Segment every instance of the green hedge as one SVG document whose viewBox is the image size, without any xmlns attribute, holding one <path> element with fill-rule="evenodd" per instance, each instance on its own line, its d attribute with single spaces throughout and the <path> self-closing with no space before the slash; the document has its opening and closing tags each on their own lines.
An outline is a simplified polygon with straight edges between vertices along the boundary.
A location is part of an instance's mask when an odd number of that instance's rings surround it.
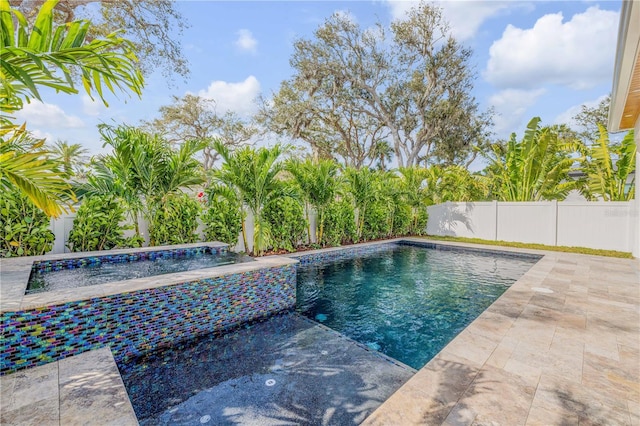
<svg viewBox="0 0 640 426">
<path fill-rule="evenodd" d="M 119 224 L 125 220 L 125 210 L 121 207 L 122 203 L 114 196 L 92 196 L 84 199 L 73 222 L 73 227 L 70 233 L 67 245 L 70 250 L 75 252 L 86 251 L 106 250 L 117 248 L 140 246 L 142 242 L 134 237 L 130 239 L 124 237 L 124 230 L 133 229 L 133 225 L 123 227 Z"/>
<path fill-rule="evenodd" d="M 50 228 L 50 219 L 25 196 L 14 190 L 3 190 L 0 200 L 0 256 L 5 257 L 41 255 L 53 249 L 54 235 Z"/>
</svg>

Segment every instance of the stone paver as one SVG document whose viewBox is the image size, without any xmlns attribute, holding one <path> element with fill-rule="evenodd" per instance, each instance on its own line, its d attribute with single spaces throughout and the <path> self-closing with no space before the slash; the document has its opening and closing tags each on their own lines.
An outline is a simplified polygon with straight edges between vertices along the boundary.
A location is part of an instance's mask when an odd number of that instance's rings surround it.
<svg viewBox="0 0 640 426">
<path fill-rule="evenodd" d="M 636 260 L 538 251 L 545 256 L 430 362 L 374 412 L 363 424 L 370 425 L 575 425 L 581 424 L 640 425 L 640 262 Z"/>
<path fill-rule="evenodd" d="M 0 377 L 1 399 L 0 424 L 21 426 L 34 425 L 42 426 L 57 425 L 116 425 L 125 426 L 138 424 L 136 417 L 120 375 L 112 355 L 108 347 L 67 358 L 63 360 Z"/>
</svg>

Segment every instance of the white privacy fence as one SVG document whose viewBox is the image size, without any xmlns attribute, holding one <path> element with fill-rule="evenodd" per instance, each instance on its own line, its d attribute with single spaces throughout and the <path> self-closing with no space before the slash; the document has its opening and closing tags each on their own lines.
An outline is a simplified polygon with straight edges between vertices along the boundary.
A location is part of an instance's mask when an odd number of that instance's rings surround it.
<svg viewBox="0 0 640 426">
<path fill-rule="evenodd" d="M 544 244 L 554 246 L 574 246 L 632 252 L 640 220 L 634 201 L 626 202 L 494 202 L 458 203 L 449 202 L 428 207 L 429 219 L 426 233 L 432 235 L 477 238 L 489 240 Z"/>
<path fill-rule="evenodd" d="M 67 247 L 70 232 L 73 226 L 73 222 L 76 216 L 75 212 L 61 216 L 56 219 L 51 219 L 51 229 L 55 237 L 53 248 L 48 254 L 57 254 L 71 251 Z M 246 224 L 247 242 L 250 249 L 253 245 L 253 228 L 254 222 L 252 212 L 247 212 Z M 140 218 L 139 223 L 140 232 L 145 239 L 145 245 L 149 243 L 148 223 L 144 218 Z M 311 226 L 312 242 L 315 242 L 316 218 L 315 212 L 311 212 L 309 216 Z M 238 243 L 233 249 L 236 251 L 244 251 L 244 247 L 241 232 L 238 237 Z M 204 227 L 201 222 L 196 231 L 199 236 L 200 241 L 204 241 Z M 134 231 L 128 229 L 125 233 L 125 237 L 134 236 Z M 121 224 L 125 226 L 132 222 L 126 221 Z"/>
<path fill-rule="evenodd" d="M 640 218 L 633 202 L 497 202 L 454 203 L 450 202 L 428 207 L 429 218 L 427 228 L 427 234 L 438 236 L 453 236 L 551 245 L 584 247 L 632 252 L 640 223 Z M 51 228 L 55 235 L 54 247 L 50 253 L 62 253 L 69 251 L 66 246 L 75 215 L 70 214 L 51 221 Z M 247 220 L 247 240 L 251 247 L 253 238 L 253 219 L 249 213 Z M 148 227 L 146 221 L 140 220 L 140 232 L 148 239 Z M 315 214 L 311 214 L 311 234 L 315 236 Z M 241 235 L 235 250 L 243 250 Z M 132 235 L 134 231 L 127 231 L 125 235 Z M 199 232 L 203 241 L 202 225 Z"/>
</svg>

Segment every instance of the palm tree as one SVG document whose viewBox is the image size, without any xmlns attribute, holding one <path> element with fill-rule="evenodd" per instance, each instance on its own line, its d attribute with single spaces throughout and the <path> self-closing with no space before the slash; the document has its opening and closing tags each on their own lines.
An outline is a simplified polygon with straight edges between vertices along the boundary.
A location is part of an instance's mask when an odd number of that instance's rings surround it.
<svg viewBox="0 0 640 426">
<path fill-rule="evenodd" d="M 29 102 L 33 98 L 42 100 L 38 87 L 48 87 L 60 92 L 73 94 L 78 93 L 73 78 L 75 72 L 80 75 L 83 87 L 91 97 L 96 92 L 106 105 L 103 95 L 105 86 L 112 93 L 117 88 L 123 91 L 132 91 L 140 96 L 143 83 L 142 74 L 134 67 L 137 60 L 131 42 L 114 33 L 104 38 L 89 41 L 86 36 L 91 22 L 81 20 L 53 28 L 53 10 L 58 0 L 46 1 L 40 10 L 32 29 L 20 12 L 11 8 L 8 0 L 0 0 L 0 112 L 0 125 L 3 129 L 0 135 L 0 153 L 2 161 L 0 172 L 0 188 L 5 189 L 15 186 L 48 215 L 57 217 L 65 210 L 59 205 L 66 202 L 70 195 L 61 171 L 51 166 L 49 153 L 42 149 L 42 144 L 25 140 L 25 126 L 14 125 L 8 115 L 21 109 L 25 100 Z M 14 16 L 17 23 L 14 27 Z"/>
<path fill-rule="evenodd" d="M 155 210 L 164 206 L 169 198 L 205 181 L 201 163 L 195 158 L 196 154 L 204 148 L 206 142 L 196 141 L 187 141 L 176 150 L 171 147 L 169 143 L 157 135 L 151 135 L 139 129 L 124 125 L 115 127 L 101 124 L 100 131 L 105 146 L 109 145 L 113 149 L 112 153 L 97 159 L 88 175 L 86 183 L 77 185 L 77 191 L 81 194 L 99 195 L 114 194 L 121 198 L 126 205 L 130 217 L 134 223 L 137 235 L 139 235 L 138 217 L 142 214 L 153 227 L 151 219 Z"/>
<path fill-rule="evenodd" d="M 421 215 L 421 210 L 426 210 L 427 205 L 431 202 L 429 197 L 428 186 L 434 181 L 430 177 L 429 172 L 425 169 L 418 166 L 404 167 L 399 168 L 400 179 L 399 184 L 401 190 L 408 204 L 411 208 L 411 227 L 410 231 L 413 235 L 422 231 L 418 229 L 419 219 Z"/>
<path fill-rule="evenodd" d="M 485 177 L 473 175 L 466 168 L 457 165 L 453 165 L 442 167 L 435 165 L 428 168 L 429 180 L 428 192 L 430 200 L 435 204 L 441 203 L 449 201 L 458 202 L 476 201 L 485 198 L 486 186 Z"/>
<path fill-rule="evenodd" d="M 85 155 L 88 153 L 88 149 L 83 148 L 81 144 L 76 143 L 70 144 L 66 141 L 57 140 L 49 149 L 53 156 L 61 162 L 62 162 L 65 176 L 70 177 L 76 174 L 80 164 L 86 163 Z"/>
<path fill-rule="evenodd" d="M 52 88 L 59 92 L 77 94 L 74 81 L 74 71 L 78 72 L 86 92 L 91 96 L 96 92 L 106 105 L 103 94 L 105 88 L 112 92 L 117 88 L 123 91 L 132 91 L 140 96 L 144 78 L 134 65 L 137 61 L 132 42 L 119 36 L 119 32 L 112 33 L 104 38 L 88 40 L 87 35 L 91 22 L 84 20 L 79 20 L 54 28 L 53 22 L 54 8 L 59 0 L 46 1 L 42 6 L 35 20 L 34 26 L 31 30 L 24 16 L 17 10 L 11 8 L 8 0 L 0 0 L 0 19 L 1 37 L 0 54 L 3 76 L 0 85 L 0 108 L 3 113 L 21 110 L 24 100 L 28 101 L 32 98 L 42 100 L 38 89 L 39 85 Z M 14 15 L 18 26 L 14 27 Z"/>
<path fill-rule="evenodd" d="M 47 215 L 57 217 L 65 210 L 61 205 L 67 205 L 69 209 L 76 200 L 70 185 L 63 179 L 62 165 L 59 161 L 51 157 L 50 153 L 44 147 L 44 140 L 37 140 L 30 135 L 23 125 L 19 127 L 15 126 L 0 129 L 0 188 L 9 192 L 13 187 L 17 188 Z"/>
<path fill-rule="evenodd" d="M 376 181 L 379 176 L 368 168 L 357 169 L 348 167 L 345 171 L 345 178 L 347 186 L 347 190 L 353 200 L 356 212 L 356 240 L 359 241 L 362 236 L 367 209 L 376 199 Z"/>
<path fill-rule="evenodd" d="M 586 158 L 584 162 L 584 169 L 587 175 L 587 194 L 587 198 L 601 199 L 605 201 L 627 201 L 634 198 L 635 190 L 635 176 L 631 182 L 627 182 L 631 173 L 635 170 L 635 160 L 637 153 L 633 130 L 628 132 L 619 145 L 615 146 L 610 145 L 608 132 L 602 125 L 598 124 L 600 136 L 595 145 L 586 149 Z"/>
<path fill-rule="evenodd" d="M 306 208 L 305 208 L 308 231 L 309 245 L 311 242 L 311 236 L 309 216 L 309 211 L 311 207 L 315 209 L 318 215 L 318 222 L 316 228 L 316 242 L 321 243 L 324 230 L 325 212 L 328 205 L 334 200 L 339 184 L 337 177 L 338 171 L 338 164 L 332 160 L 320 160 L 316 163 L 309 159 L 303 162 L 296 160 L 289 161 L 286 165 L 286 170 L 292 175 L 297 186 L 305 202 Z"/>
<path fill-rule="evenodd" d="M 378 170 L 386 170 L 386 166 L 387 162 L 391 161 L 394 153 L 393 149 L 389 143 L 385 139 L 376 141 L 371 153 L 372 160 L 370 165 L 377 160 L 378 162 Z"/>
<path fill-rule="evenodd" d="M 491 184 L 492 195 L 503 201 L 534 201 L 555 199 L 560 200 L 564 199 L 571 190 L 578 188 L 578 182 L 570 178 L 568 174 L 574 163 L 581 160 L 572 155 L 578 151 L 578 145 L 577 141 L 563 139 L 558 137 L 558 133 L 549 127 L 540 128 L 540 117 L 535 117 L 528 123 L 525 135 L 521 141 L 517 141 L 514 132 L 506 145 L 494 144 L 489 152 L 483 154 L 490 163 L 486 170 Z"/>
<path fill-rule="evenodd" d="M 286 188 L 277 177 L 284 168 L 284 164 L 278 161 L 283 151 L 281 145 L 276 145 L 272 148 L 263 148 L 255 149 L 251 147 L 244 147 L 232 153 L 220 140 L 214 142 L 214 147 L 224 161 L 220 169 L 214 171 L 213 179 L 231 188 L 242 202 L 251 212 L 254 218 L 253 253 L 260 257 L 268 246 L 270 237 L 269 224 L 264 218 L 262 213 L 263 209 L 272 199 L 285 195 Z M 243 210 L 242 236 L 246 251 L 248 251 L 245 220 L 246 214 Z"/>
</svg>

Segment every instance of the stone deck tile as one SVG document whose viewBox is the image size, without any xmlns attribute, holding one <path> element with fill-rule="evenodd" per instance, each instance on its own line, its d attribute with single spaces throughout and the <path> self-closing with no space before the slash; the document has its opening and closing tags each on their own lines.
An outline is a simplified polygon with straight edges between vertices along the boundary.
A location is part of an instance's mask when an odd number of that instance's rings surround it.
<svg viewBox="0 0 640 426">
<path fill-rule="evenodd" d="M 369 425 L 570 425 L 574 424 L 640 425 L 640 261 L 561 253 L 546 253 L 544 257 L 503 295 L 363 423 Z"/>
<path fill-rule="evenodd" d="M 34 425 L 42 426 L 57 425 L 114 425 L 125 426 L 138 424 L 137 420 L 115 362 L 109 349 L 103 348 L 47 364 L 0 377 L 1 400 L 0 424 L 21 426 Z"/>
</svg>

